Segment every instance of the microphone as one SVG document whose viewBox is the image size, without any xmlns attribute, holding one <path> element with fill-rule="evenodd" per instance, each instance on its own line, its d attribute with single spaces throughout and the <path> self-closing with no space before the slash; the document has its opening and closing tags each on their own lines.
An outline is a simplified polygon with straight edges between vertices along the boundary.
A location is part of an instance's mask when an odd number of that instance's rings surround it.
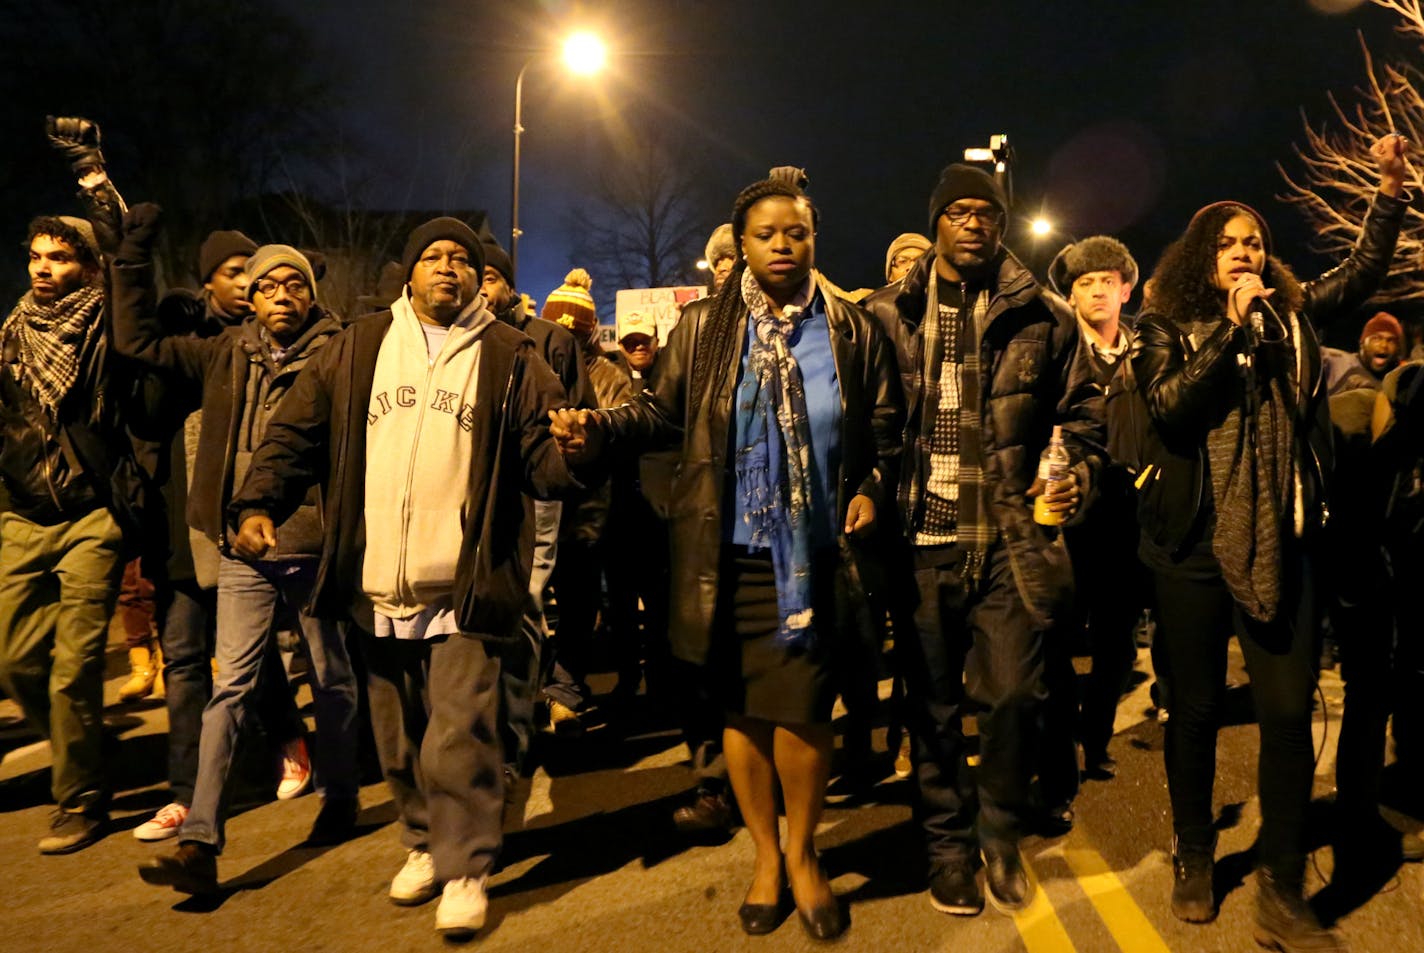
<svg viewBox="0 0 1424 953">
<path fill-rule="evenodd" d="M 1252 348 L 1258 346 L 1264 337 L 1264 318 L 1260 298 L 1253 300 L 1251 309 L 1248 316 L 1247 326 L 1249 327 L 1248 340 Z"/>
</svg>

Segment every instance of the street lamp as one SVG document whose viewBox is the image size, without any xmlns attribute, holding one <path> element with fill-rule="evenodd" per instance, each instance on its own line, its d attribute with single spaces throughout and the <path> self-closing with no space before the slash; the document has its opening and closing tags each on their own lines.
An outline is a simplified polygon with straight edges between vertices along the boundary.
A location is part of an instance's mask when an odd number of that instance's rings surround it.
<svg viewBox="0 0 1424 953">
<path fill-rule="evenodd" d="M 1046 237 L 1054 230 L 1051 222 L 1047 219 L 1041 216 L 1036 218 L 1031 222 L 1030 229 L 1033 235 L 1040 238 Z"/>
<path fill-rule="evenodd" d="M 522 87 L 526 72 L 539 56 L 535 55 L 524 62 L 517 75 L 515 84 L 511 205 L 511 238 L 510 249 L 511 269 L 518 280 L 518 244 L 522 231 L 519 226 L 521 140 L 524 130 L 522 123 Z M 587 76 L 595 74 L 602 69 L 606 59 L 606 47 L 593 33 L 579 32 L 568 37 L 563 46 L 562 54 L 563 62 L 568 71 L 576 75 Z"/>
</svg>

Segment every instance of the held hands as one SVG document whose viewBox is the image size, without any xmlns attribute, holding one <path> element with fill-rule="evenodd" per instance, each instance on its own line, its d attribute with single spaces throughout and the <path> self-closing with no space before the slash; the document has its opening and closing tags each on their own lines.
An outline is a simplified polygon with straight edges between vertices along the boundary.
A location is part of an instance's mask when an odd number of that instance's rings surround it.
<svg viewBox="0 0 1424 953">
<path fill-rule="evenodd" d="M 1045 504 L 1050 512 L 1061 513 L 1065 521 L 1075 515 L 1081 503 L 1081 491 L 1077 474 L 1070 468 L 1061 480 L 1055 481 L 1051 492 L 1046 493 Z M 1025 494 L 1030 501 L 1045 493 L 1045 481 L 1036 478 Z"/>
<path fill-rule="evenodd" d="M 596 415 L 584 410 L 566 408 L 550 411 L 550 432 L 564 458 L 575 463 L 586 463 L 596 459 L 601 451 L 604 435 Z"/>
<path fill-rule="evenodd" d="M 276 545 L 275 528 L 270 517 L 257 513 L 244 520 L 233 543 L 233 549 L 240 556 L 246 559 L 256 559 L 261 557 Z"/>
<path fill-rule="evenodd" d="M 874 527 L 876 518 L 876 506 L 871 498 L 863 494 L 858 494 L 853 497 L 848 506 L 844 531 L 846 535 L 858 538 L 866 536 Z"/>
<path fill-rule="evenodd" d="M 73 171 L 81 177 L 96 169 L 103 169 L 104 160 L 100 147 L 100 129 L 97 123 L 83 117 L 62 117 L 46 116 L 46 134 L 51 146 L 70 160 Z"/>
<path fill-rule="evenodd" d="M 1238 327 L 1243 325 L 1250 311 L 1251 302 L 1256 299 L 1267 299 L 1275 293 L 1275 289 L 1266 289 L 1260 275 L 1252 273 L 1239 275 L 1228 293 L 1227 318 Z"/>
<path fill-rule="evenodd" d="M 1397 197 L 1402 193 L 1407 167 L 1406 159 L 1409 151 L 1409 141 L 1395 132 L 1382 137 L 1373 144 L 1370 150 L 1377 164 L 1380 174 L 1379 190 L 1393 197 Z"/>
</svg>

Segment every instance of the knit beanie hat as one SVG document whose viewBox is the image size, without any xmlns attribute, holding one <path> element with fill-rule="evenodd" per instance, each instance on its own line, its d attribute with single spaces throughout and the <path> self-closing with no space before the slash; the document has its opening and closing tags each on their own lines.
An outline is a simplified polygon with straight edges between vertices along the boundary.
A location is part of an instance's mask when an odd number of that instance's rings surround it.
<svg viewBox="0 0 1424 953">
<path fill-rule="evenodd" d="M 1102 271 L 1115 271 L 1119 273 L 1124 283 L 1135 286 L 1139 275 L 1137 264 L 1124 244 L 1113 237 L 1100 235 L 1090 237 L 1064 247 L 1050 264 L 1048 273 L 1052 287 L 1061 294 L 1067 295 L 1075 281 L 1084 274 Z"/>
<path fill-rule="evenodd" d="M 215 230 L 205 238 L 199 249 L 199 275 L 201 281 L 207 282 L 218 268 L 230 257 L 239 256 L 250 257 L 258 248 L 257 243 L 240 231 L 234 230 Z"/>
<path fill-rule="evenodd" d="M 924 236 L 918 233 L 903 233 L 895 238 L 890 244 L 887 250 L 885 260 L 885 272 L 886 280 L 889 280 L 893 262 L 900 253 L 908 249 L 918 249 L 922 254 L 933 247 L 931 242 Z"/>
<path fill-rule="evenodd" d="M 737 249 L 731 223 L 724 223 L 716 228 L 709 238 L 704 251 L 704 259 L 707 263 L 709 268 L 715 268 L 716 262 L 724 258 L 737 258 Z"/>
<path fill-rule="evenodd" d="M 1252 207 L 1242 202 L 1231 200 L 1213 202 L 1201 208 L 1194 214 L 1188 224 L 1188 229 L 1206 214 L 1214 210 L 1228 207 L 1240 209 L 1250 215 L 1256 222 L 1261 232 L 1265 251 L 1269 255 L 1272 251 L 1272 240 L 1269 228 L 1263 216 Z"/>
<path fill-rule="evenodd" d="M 554 321 L 573 331 L 576 336 L 587 337 L 596 327 L 598 322 L 594 300 L 590 292 L 592 279 L 588 272 L 580 267 L 569 272 L 561 286 L 550 292 L 544 305 L 541 315 L 544 319 Z"/>
<path fill-rule="evenodd" d="M 482 238 L 482 249 L 484 256 L 484 267 L 492 267 L 500 273 L 508 284 L 513 288 L 515 283 L 511 258 L 505 250 L 494 240 L 490 238 Z"/>
<path fill-rule="evenodd" d="M 317 300 L 317 285 L 311 264 L 301 252 L 292 246 L 281 244 L 269 244 L 257 248 L 248 259 L 245 270 L 250 279 L 246 292 L 249 300 L 254 296 L 257 284 L 261 279 L 278 267 L 287 266 L 295 269 L 301 273 L 309 285 L 313 303 Z"/>
<path fill-rule="evenodd" d="M 93 226 L 87 219 L 63 215 L 57 217 L 59 221 L 73 229 L 77 232 L 87 251 L 95 263 L 102 262 L 102 256 Z"/>
<path fill-rule="evenodd" d="M 472 268 L 482 276 L 485 263 L 484 248 L 475 233 L 464 221 L 448 216 L 441 216 L 426 222 L 412 230 L 404 247 L 401 261 L 405 277 L 408 282 L 415 264 L 425 250 L 436 241 L 445 240 L 453 241 L 466 249 L 470 256 Z"/>
<path fill-rule="evenodd" d="M 1001 211 L 1007 213 L 1008 203 L 1003 187 L 995 178 L 980 168 L 962 163 L 954 163 L 944 169 L 930 199 L 929 206 L 929 232 L 936 233 L 938 219 L 945 208 L 954 201 L 966 198 L 980 199 L 991 203 Z"/>
<path fill-rule="evenodd" d="M 1362 343 L 1369 337 L 1376 334 L 1387 334 L 1393 336 L 1402 347 L 1404 337 L 1402 325 L 1395 317 L 1385 312 L 1379 312 L 1366 322 L 1360 336 L 1360 343 Z"/>
</svg>

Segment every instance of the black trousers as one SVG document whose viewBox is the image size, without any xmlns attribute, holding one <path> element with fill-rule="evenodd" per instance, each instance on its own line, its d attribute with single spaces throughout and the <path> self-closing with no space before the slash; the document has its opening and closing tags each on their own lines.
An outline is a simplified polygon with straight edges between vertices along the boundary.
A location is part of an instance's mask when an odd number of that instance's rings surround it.
<svg viewBox="0 0 1424 953">
<path fill-rule="evenodd" d="M 460 635 L 421 640 L 379 638 L 363 633 L 373 731 L 382 771 L 402 819 L 402 842 L 407 848 L 425 850 L 433 856 L 436 876 L 442 881 L 491 873 L 502 841 L 503 762 L 497 722 L 500 663 L 479 640 Z"/>
<path fill-rule="evenodd" d="M 1232 634 L 1238 635 L 1250 677 L 1250 688 L 1259 724 L 1258 785 L 1263 821 L 1258 843 L 1259 864 L 1285 878 L 1300 879 L 1306 858 L 1305 821 L 1313 779 L 1312 704 L 1316 676 L 1315 619 L 1307 561 L 1296 554 L 1284 558 L 1281 608 L 1273 623 L 1261 623 L 1244 616 L 1220 577 L 1192 578 L 1160 571 L 1153 574 L 1158 620 L 1156 635 L 1169 666 L 1172 708 L 1166 728 L 1165 763 L 1175 831 L 1183 843 L 1203 845 L 1211 841 L 1214 817 L 1212 797 L 1216 763 L 1216 743 L 1225 691 L 1228 640 Z"/>
<path fill-rule="evenodd" d="M 1044 639 L 1018 594 L 1006 550 L 996 545 L 987 554 L 981 587 L 971 588 L 962 575 L 963 551 L 953 545 L 919 553 L 913 576 L 916 590 L 908 595 L 915 605 L 913 630 L 896 635 L 895 661 L 904 679 L 906 724 L 912 735 L 918 794 L 913 812 L 924 831 L 930 871 L 949 863 L 971 862 L 976 854 L 976 816 L 978 839 L 1016 841 L 1022 835 L 1029 808 L 1029 781 L 1037 759 L 1039 714 L 1046 698 Z M 962 720 L 971 702 L 978 711 L 980 764 L 970 771 Z"/>
</svg>

